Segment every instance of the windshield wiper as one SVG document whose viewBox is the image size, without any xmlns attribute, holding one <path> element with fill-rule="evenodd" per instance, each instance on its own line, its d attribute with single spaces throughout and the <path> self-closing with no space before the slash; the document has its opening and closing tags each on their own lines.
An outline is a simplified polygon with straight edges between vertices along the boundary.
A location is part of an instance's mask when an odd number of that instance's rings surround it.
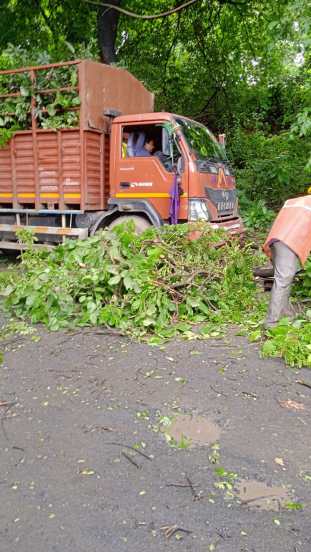
<svg viewBox="0 0 311 552">
<path fill-rule="evenodd" d="M 211 157 L 206 158 L 207 163 L 208 162 L 219 163 L 225 163 L 227 162 L 226 159 L 224 159 L 220 157 L 213 156 Z"/>
<path fill-rule="evenodd" d="M 214 156 L 216 157 L 211 156 L 211 157 L 198 158 L 197 161 L 200 163 L 206 164 L 211 163 L 221 163 L 226 164 L 227 162 L 227 160 L 225 160 L 219 157 Z"/>
</svg>

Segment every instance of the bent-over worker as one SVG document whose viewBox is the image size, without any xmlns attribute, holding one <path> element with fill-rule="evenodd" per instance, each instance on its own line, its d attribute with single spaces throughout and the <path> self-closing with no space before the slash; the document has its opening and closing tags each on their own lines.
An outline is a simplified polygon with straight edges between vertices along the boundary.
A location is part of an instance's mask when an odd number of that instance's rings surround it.
<svg viewBox="0 0 311 552">
<path fill-rule="evenodd" d="M 264 326 L 268 329 L 276 325 L 281 317 L 291 315 L 289 300 L 291 287 L 296 273 L 299 269 L 306 261 L 311 250 L 311 196 L 304 196 L 297 198 L 287 200 L 275 220 L 263 247 L 264 252 L 271 258 L 274 268 L 274 283 L 272 289 L 270 302 L 267 317 Z"/>
</svg>

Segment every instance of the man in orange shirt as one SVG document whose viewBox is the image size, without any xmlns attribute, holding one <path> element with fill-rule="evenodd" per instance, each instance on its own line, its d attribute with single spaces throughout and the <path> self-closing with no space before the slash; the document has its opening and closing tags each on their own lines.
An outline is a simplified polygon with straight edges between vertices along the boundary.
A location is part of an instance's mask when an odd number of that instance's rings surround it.
<svg viewBox="0 0 311 552">
<path fill-rule="evenodd" d="M 282 316 L 292 315 L 289 303 L 290 291 L 296 273 L 299 269 L 301 263 L 302 267 L 307 259 L 311 250 L 311 196 L 304 196 L 286 201 L 273 224 L 268 236 L 263 247 L 264 252 L 271 258 L 274 268 L 274 283 L 272 288 L 270 304 L 265 324 L 266 329 L 274 327 Z"/>
</svg>

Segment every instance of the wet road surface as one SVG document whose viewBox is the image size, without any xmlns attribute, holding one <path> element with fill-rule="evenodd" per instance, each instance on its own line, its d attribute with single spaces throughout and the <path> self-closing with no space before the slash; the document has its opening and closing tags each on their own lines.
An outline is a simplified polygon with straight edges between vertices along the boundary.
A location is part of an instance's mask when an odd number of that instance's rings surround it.
<svg viewBox="0 0 311 552">
<path fill-rule="evenodd" d="M 297 378 L 311 382 L 311 372 L 303 369 L 298 375 L 278 360 L 261 360 L 256 346 L 231 331 L 225 339 L 206 341 L 172 341 L 163 349 L 155 348 L 97 330 L 86 329 L 73 334 L 39 331 L 41 339 L 36 343 L 28 336 L 10 344 L 0 371 L 0 424 L 1 454 L 0 552 L 123 552 L 201 551 L 234 552 L 310 552 L 311 474 L 310 424 L 311 390 L 296 383 Z"/>
</svg>

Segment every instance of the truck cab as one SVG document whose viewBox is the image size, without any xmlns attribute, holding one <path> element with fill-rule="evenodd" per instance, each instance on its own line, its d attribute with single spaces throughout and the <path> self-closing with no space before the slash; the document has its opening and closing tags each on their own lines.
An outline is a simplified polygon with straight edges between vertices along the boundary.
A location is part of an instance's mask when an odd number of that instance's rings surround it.
<svg viewBox="0 0 311 552">
<path fill-rule="evenodd" d="M 154 224 L 159 225 L 170 222 L 170 213 L 171 191 L 174 175 L 177 174 L 180 197 L 180 203 L 177 222 L 205 221 L 216 227 L 222 227 L 233 233 L 243 233 L 243 225 L 238 213 L 238 205 L 234 177 L 223 146 L 205 126 L 188 118 L 170 113 L 156 112 L 137 115 L 119 116 L 114 119 L 111 126 L 110 191 L 109 207 L 116 209 L 121 213 L 131 213 L 141 214 Z M 134 146 L 140 141 L 138 149 Z M 147 149 L 143 150 L 146 142 Z"/>
</svg>

